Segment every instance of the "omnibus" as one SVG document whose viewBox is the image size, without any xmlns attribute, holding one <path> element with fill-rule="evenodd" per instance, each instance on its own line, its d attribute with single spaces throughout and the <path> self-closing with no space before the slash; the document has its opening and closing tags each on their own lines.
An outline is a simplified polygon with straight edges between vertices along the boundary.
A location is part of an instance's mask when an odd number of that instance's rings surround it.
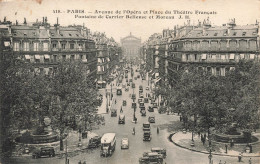
<svg viewBox="0 0 260 164">
<path fill-rule="evenodd" d="M 106 133 L 102 136 L 101 141 L 101 151 L 100 155 L 103 156 L 108 157 L 106 156 L 111 156 L 114 151 L 115 151 L 116 143 L 116 134 L 114 133 Z"/>
<path fill-rule="evenodd" d="M 117 95 L 122 95 L 122 87 L 117 87 Z"/>
</svg>

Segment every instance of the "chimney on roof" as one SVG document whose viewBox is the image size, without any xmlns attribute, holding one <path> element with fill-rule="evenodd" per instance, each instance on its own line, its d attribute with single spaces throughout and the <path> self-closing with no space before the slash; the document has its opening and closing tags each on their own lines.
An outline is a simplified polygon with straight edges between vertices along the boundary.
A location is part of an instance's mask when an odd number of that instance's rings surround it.
<svg viewBox="0 0 260 164">
<path fill-rule="evenodd" d="M 232 29 L 236 26 L 235 19 L 234 17 L 233 19 L 231 19 L 227 25 L 228 25 L 228 29 L 227 33 L 230 34 Z"/>
<path fill-rule="evenodd" d="M 16 19 L 16 25 L 18 25 L 18 21 Z"/>
</svg>

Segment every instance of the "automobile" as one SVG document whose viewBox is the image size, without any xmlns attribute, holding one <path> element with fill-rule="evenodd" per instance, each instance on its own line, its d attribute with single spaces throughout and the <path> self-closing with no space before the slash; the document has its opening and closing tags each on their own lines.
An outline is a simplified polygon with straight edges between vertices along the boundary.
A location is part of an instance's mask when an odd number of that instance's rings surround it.
<svg viewBox="0 0 260 164">
<path fill-rule="evenodd" d="M 134 77 L 134 80 L 137 80 L 137 77 Z"/>
<path fill-rule="evenodd" d="M 128 81 L 127 86 L 130 86 L 130 82 L 129 83 Z"/>
<path fill-rule="evenodd" d="M 132 99 L 136 99 L 136 94 L 132 94 Z"/>
<path fill-rule="evenodd" d="M 155 148 L 151 148 L 151 152 L 157 152 L 157 153 L 162 155 L 164 159 L 165 157 L 166 159 L 167 154 L 166 153 L 166 149 L 158 147 L 153 147 Z"/>
<path fill-rule="evenodd" d="M 138 99 L 138 103 L 143 102 L 143 100 L 144 99 L 140 98 Z"/>
<path fill-rule="evenodd" d="M 123 100 L 123 106 L 126 106 L 127 105 L 127 101 L 125 100 Z"/>
<path fill-rule="evenodd" d="M 140 78 L 140 75 L 137 75 L 137 78 Z"/>
<path fill-rule="evenodd" d="M 136 103 L 134 101 L 132 104 L 132 108 L 136 108 Z"/>
<path fill-rule="evenodd" d="M 95 136 L 89 140 L 88 148 L 96 148 L 100 146 L 101 144 L 101 137 L 97 136 Z"/>
<path fill-rule="evenodd" d="M 126 82 L 128 82 L 128 79 L 126 79 Z"/>
<path fill-rule="evenodd" d="M 149 87 L 147 85 L 146 90 L 149 90 Z"/>
<path fill-rule="evenodd" d="M 143 131 L 150 131 L 151 127 L 149 122 L 145 122 L 147 123 L 143 123 Z"/>
<path fill-rule="evenodd" d="M 129 79 L 129 82 L 133 82 L 133 80 L 131 79 Z"/>
<path fill-rule="evenodd" d="M 139 87 L 139 90 L 143 90 L 143 86 L 141 84 Z"/>
<path fill-rule="evenodd" d="M 144 98 L 143 94 L 139 94 L 139 98 Z"/>
<path fill-rule="evenodd" d="M 163 164 L 163 159 L 162 155 L 155 152 L 144 152 L 143 155 L 143 157 L 139 158 L 139 164 L 152 164 L 150 163 L 155 164 Z"/>
<path fill-rule="evenodd" d="M 122 138 L 121 143 L 121 149 L 129 149 L 129 142 L 128 138 Z"/>
<path fill-rule="evenodd" d="M 141 114 L 141 116 L 146 116 L 146 112 L 145 108 L 141 108 L 140 112 Z"/>
<path fill-rule="evenodd" d="M 125 90 L 127 93 L 129 91 L 129 87 L 126 87 Z"/>
<path fill-rule="evenodd" d="M 149 113 L 150 112 L 154 112 L 154 108 L 150 106 L 148 108 Z"/>
<path fill-rule="evenodd" d="M 144 131 L 143 134 L 143 141 L 151 141 L 151 132 L 149 131 Z"/>
<path fill-rule="evenodd" d="M 127 85 L 122 85 L 122 88 L 125 88 L 126 86 Z"/>
<path fill-rule="evenodd" d="M 118 124 L 125 124 L 125 115 L 124 114 L 121 114 L 119 115 Z"/>
<path fill-rule="evenodd" d="M 155 116 L 149 116 L 148 118 L 148 122 L 151 123 L 155 123 Z"/>
<path fill-rule="evenodd" d="M 135 88 L 135 83 L 132 83 L 132 88 Z"/>
<path fill-rule="evenodd" d="M 43 147 L 39 149 L 37 149 L 37 150 L 33 152 L 32 157 L 36 159 L 36 158 L 45 157 L 43 156 L 47 157 L 46 156 L 50 157 L 54 157 L 55 156 L 55 152 L 54 147 Z"/>
<path fill-rule="evenodd" d="M 145 107 L 144 102 L 140 102 L 139 105 L 140 109 L 142 107 Z"/>
<path fill-rule="evenodd" d="M 144 103 L 149 103 L 149 99 L 148 98 L 144 98 Z"/>
<path fill-rule="evenodd" d="M 159 107 L 156 105 L 158 104 L 154 102 L 153 104 L 152 102 L 152 107 L 155 108 Z"/>
<path fill-rule="evenodd" d="M 117 115 L 117 110 L 115 109 L 111 109 L 111 117 L 116 117 Z"/>
</svg>

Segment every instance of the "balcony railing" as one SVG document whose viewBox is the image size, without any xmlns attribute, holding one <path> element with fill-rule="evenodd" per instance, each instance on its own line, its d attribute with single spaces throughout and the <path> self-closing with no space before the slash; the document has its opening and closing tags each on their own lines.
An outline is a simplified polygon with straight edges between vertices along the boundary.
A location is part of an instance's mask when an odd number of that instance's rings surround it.
<svg viewBox="0 0 260 164">
<path fill-rule="evenodd" d="M 86 48 L 76 48 L 72 49 L 68 48 L 62 49 L 64 48 L 52 48 L 52 51 L 56 51 L 69 52 L 78 51 L 78 52 L 82 51 L 86 51 Z"/>
</svg>

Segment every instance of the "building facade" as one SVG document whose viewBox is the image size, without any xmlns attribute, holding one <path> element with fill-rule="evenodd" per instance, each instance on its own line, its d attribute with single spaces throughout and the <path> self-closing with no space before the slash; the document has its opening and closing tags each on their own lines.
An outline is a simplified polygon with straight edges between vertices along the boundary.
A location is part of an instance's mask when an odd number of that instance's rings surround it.
<svg viewBox="0 0 260 164">
<path fill-rule="evenodd" d="M 175 26 L 173 30 L 163 30 L 162 34 L 155 37 L 150 37 L 143 51 L 146 57 L 146 63 L 152 66 L 155 73 L 159 73 L 160 78 L 174 77 L 174 72 L 178 70 L 180 66 L 185 67 L 186 64 L 191 64 L 196 65 L 198 69 L 213 75 L 225 76 L 226 72 L 234 68 L 235 63 L 241 60 L 252 60 L 259 61 L 260 58 L 259 53 L 259 25 L 257 21 L 256 24 L 239 26 L 235 24 L 235 18 L 222 26 L 212 26 L 210 21 L 205 19 L 203 23 L 199 23 L 195 26 L 190 24 L 189 22 L 183 26 Z M 151 58 L 154 61 L 151 63 Z"/>
<path fill-rule="evenodd" d="M 122 52 L 125 59 L 129 61 L 132 61 L 138 58 L 139 58 L 140 54 L 141 40 L 141 38 L 138 38 L 134 36 L 130 33 L 130 35 L 126 37 L 121 39 Z"/>
<path fill-rule="evenodd" d="M 13 24 L 5 20 L 0 23 L 1 39 L 1 56 L 5 55 L 4 51 L 8 50 L 10 54 L 16 55 L 20 58 L 33 65 L 35 74 L 43 73 L 46 74 L 50 74 L 56 69 L 56 65 L 60 62 L 77 60 L 84 63 L 85 73 L 86 76 L 95 82 L 100 81 L 105 81 L 105 74 L 110 72 L 105 70 L 110 70 L 117 60 L 116 55 L 120 49 L 117 44 L 113 41 L 113 52 L 108 57 L 108 51 L 107 44 L 110 42 L 104 42 L 104 36 L 96 36 L 90 33 L 90 30 L 83 26 L 60 26 L 57 18 L 57 23 L 52 26 L 47 22 L 46 16 L 41 22 L 36 21 L 36 23 L 28 24 L 25 18 L 23 24 Z M 114 64 L 109 64 L 110 62 Z"/>
</svg>

